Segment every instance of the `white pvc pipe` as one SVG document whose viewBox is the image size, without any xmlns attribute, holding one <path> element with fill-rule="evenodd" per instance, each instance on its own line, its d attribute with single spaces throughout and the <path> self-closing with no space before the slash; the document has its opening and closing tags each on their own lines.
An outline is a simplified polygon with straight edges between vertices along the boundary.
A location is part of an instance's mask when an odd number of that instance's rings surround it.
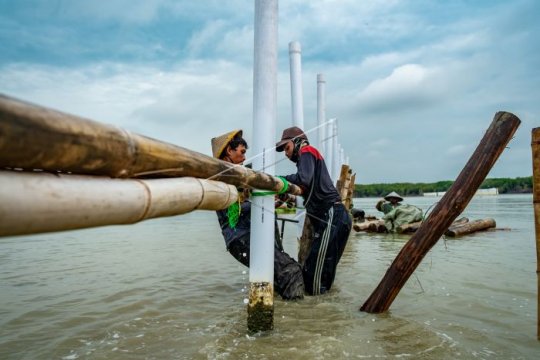
<svg viewBox="0 0 540 360">
<path fill-rule="evenodd" d="M 291 41 L 289 44 L 290 74 L 291 86 L 292 122 L 293 126 L 297 126 L 305 131 L 304 125 L 303 102 L 303 88 L 302 81 L 301 58 L 301 47 L 300 43 L 296 41 Z M 300 239 L 302 235 L 305 218 L 305 212 L 303 198 L 297 195 L 296 200 L 296 207 L 297 209 L 295 219 L 298 221 L 297 226 L 297 238 Z"/>
<path fill-rule="evenodd" d="M 317 144 L 319 150 L 323 156 L 326 156 L 325 142 L 326 134 L 326 124 L 325 126 L 326 118 L 326 109 L 325 88 L 326 84 L 325 79 L 323 74 L 317 74 L 317 121 L 318 125 L 317 138 L 318 143 Z"/>
<path fill-rule="evenodd" d="M 55 174 L 40 172 L 0 171 L 0 236 L 31 234 L 118 224 L 132 224 L 146 219 L 183 214 L 196 210 L 218 210 L 226 208 L 236 200 L 238 195 L 235 187 L 221 182 L 192 178 L 178 178 L 143 180 L 127 179 L 112 179 L 105 177 Z"/>
<path fill-rule="evenodd" d="M 336 119 L 329 119 L 326 125 L 326 132 L 327 136 L 325 140 L 325 156 L 327 168 L 332 179 L 335 183 L 334 168 L 334 146 L 333 142 L 334 142 L 333 124 Z"/>
<path fill-rule="evenodd" d="M 341 170 L 341 166 L 339 153 L 339 149 L 340 145 L 338 139 L 338 119 L 335 119 L 333 123 L 333 155 L 334 177 L 334 181 L 337 181 L 339 178 Z"/>
<path fill-rule="evenodd" d="M 294 41 L 289 43 L 290 72 L 291 88 L 292 114 L 293 125 L 299 127 L 305 131 L 304 126 L 303 101 L 302 73 L 301 66 L 301 47 L 300 42 Z"/>
<path fill-rule="evenodd" d="M 254 87 L 253 150 L 256 156 L 253 162 L 253 168 L 257 171 L 262 171 L 271 175 L 275 174 L 275 127 L 277 115 L 277 50 L 278 28 L 278 5 L 277 0 L 256 0 L 255 5 L 255 13 L 254 70 Z M 250 283 L 259 282 L 273 283 L 274 226 L 274 199 L 273 195 L 252 197 L 251 222 L 250 271 L 249 279 Z"/>
</svg>

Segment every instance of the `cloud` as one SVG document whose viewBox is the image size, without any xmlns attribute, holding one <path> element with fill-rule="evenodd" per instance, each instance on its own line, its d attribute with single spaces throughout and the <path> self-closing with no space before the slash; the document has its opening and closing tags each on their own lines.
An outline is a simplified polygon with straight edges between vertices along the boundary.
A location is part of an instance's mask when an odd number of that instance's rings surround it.
<svg viewBox="0 0 540 360">
<path fill-rule="evenodd" d="M 489 125 L 494 113 L 499 110 L 512 111 L 522 118 L 523 124 L 493 170 L 497 175 L 524 176 L 530 174 L 530 128 L 535 127 L 539 116 L 538 93 L 539 73 L 535 70 L 540 59 L 540 28 L 533 15 L 538 12 L 538 2 L 526 0 L 469 4 L 454 2 L 419 3 L 406 0 L 382 1 L 308 1 L 280 2 L 277 134 L 291 123 L 288 42 L 297 39 L 302 44 L 305 129 L 313 128 L 317 121 L 317 73 L 324 73 L 327 80 L 327 118 L 339 118 L 340 142 L 363 183 L 397 181 L 428 181 L 454 178 Z M 152 1 L 126 5 L 125 0 L 112 0 L 104 5 L 81 1 L 57 2 L 58 6 L 42 3 L 15 2 L 15 6 L 0 10 L 0 40 L 4 44 L 0 59 L 0 91 L 48 106 L 120 126 L 143 134 L 210 154 L 209 138 L 241 126 L 250 141 L 252 122 L 253 7 L 242 0 L 222 1 Z"/>
<path fill-rule="evenodd" d="M 361 91 L 357 97 L 359 105 L 366 111 L 375 111 L 379 112 L 392 111 L 401 111 L 404 109 L 416 108 L 420 106 L 427 106 L 435 100 L 440 95 L 431 80 L 436 76 L 437 70 L 428 68 L 417 64 L 407 64 L 395 68 L 390 75 L 384 78 L 374 80 Z"/>
<path fill-rule="evenodd" d="M 2 91 L 9 95 L 69 113 L 122 127 L 135 132 L 205 153 L 210 153 L 209 139 L 234 127 L 251 127 L 251 73 L 242 68 L 230 63 L 218 62 L 185 62 L 169 71 L 164 71 L 159 68 L 138 66 L 126 68 L 118 64 L 107 63 L 68 70 L 46 66 L 42 67 L 21 65 L 0 69 L 0 83 L 4 84 Z M 206 68 L 213 68 L 211 74 L 201 70 Z M 246 99 L 239 103 L 237 99 Z"/>
</svg>

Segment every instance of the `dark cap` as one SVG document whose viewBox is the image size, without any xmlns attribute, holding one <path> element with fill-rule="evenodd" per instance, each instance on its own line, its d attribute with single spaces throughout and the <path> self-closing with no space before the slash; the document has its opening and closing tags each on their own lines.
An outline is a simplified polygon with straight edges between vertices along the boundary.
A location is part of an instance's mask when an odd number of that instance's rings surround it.
<svg viewBox="0 0 540 360">
<path fill-rule="evenodd" d="M 276 151 L 281 152 L 284 150 L 284 145 L 290 140 L 297 138 L 308 140 L 307 137 L 303 131 L 303 130 L 298 127 L 294 126 L 288 128 L 284 130 L 280 141 L 276 143 Z"/>
</svg>

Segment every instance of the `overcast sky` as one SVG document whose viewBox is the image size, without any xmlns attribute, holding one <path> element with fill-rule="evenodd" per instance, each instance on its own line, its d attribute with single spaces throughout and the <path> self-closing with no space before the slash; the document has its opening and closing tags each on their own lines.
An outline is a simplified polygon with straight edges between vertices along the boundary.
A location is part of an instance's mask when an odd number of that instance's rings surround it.
<svg viewBox="0 0 540 360">
<path fill-rule="evenodd" d="M 511 111 L 522 120 L 521 126 L 488 177 L 531 176 L 531 129 L 540 125 L 540 0 L 431 0 L 351 0 L 329 1 L 303 0 L 279 2 L 279 61 L 277 138 L 284 127 L 292 125 L 288 45 L 292 40 L 301 42 L 303 80 L 305 129 L 315 127 L 317 120 L 317 73 L 326 76 L 326 116 L 339 120 L 339 140 L 355 172 L 357 183 L 402 182 L 427 182 L 455 179 L 478 144 L 497 110 Z M 243 128 L 248 142 L 252 140 L 253 88 L 253 37 L 254 5 L 253 1 L 169 0 L 47 0 L 0 0 L 0 93 L 120 127 L 210 155 L 210 138 L 236 128 Z M 289 172 L 288 160 L 278 163 L 277 173 Z M 275 159 L 283 160 L 281 152 Z"/>
</svg>

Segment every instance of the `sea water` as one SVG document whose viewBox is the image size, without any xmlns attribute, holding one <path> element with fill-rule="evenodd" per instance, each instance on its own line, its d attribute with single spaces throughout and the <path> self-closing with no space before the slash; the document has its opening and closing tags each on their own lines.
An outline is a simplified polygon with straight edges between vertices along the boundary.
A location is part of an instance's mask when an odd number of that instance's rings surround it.
<svg viewBox="0 0 540 360">
<path fill-rule="evenodd" d="M 338 269 L 334 288 L 327 294 L 294 302 L 285 302 L 276 295 L 274 305 L 274 330 L 263 334 L 250 334 L 247 329 L 246 290 L 249 272 L 226 252 L 215 213 L 202 211 L 175 217 L 151 220 L 137 224 L 26 236 L 0 238 L 0 359 L 362 359 L 367 358 L 456 359 L 536 359 L 540 354 L 540 344 L 537 340 L 537 285 L 534 222 L 531 195 L 501 195 L 474 198 L 462 215 L 471 219 L 494 218 L 500 230 L 477 233 L 459 238 L 441 238 L 425 257 L 385 314 L 360 313 L 359 308 L 376 287 L 409 235 L 352 233 Z M 296 258 L 297 245 L 295 224 L 285 223 L 285 249 Z M 406 198 L 405 202 L 430 211 L 438 198 Z M 368 213 L 380 216 L 374 208 L 377 199 L 355 199 L 354 204 Z"/>
</svg>

